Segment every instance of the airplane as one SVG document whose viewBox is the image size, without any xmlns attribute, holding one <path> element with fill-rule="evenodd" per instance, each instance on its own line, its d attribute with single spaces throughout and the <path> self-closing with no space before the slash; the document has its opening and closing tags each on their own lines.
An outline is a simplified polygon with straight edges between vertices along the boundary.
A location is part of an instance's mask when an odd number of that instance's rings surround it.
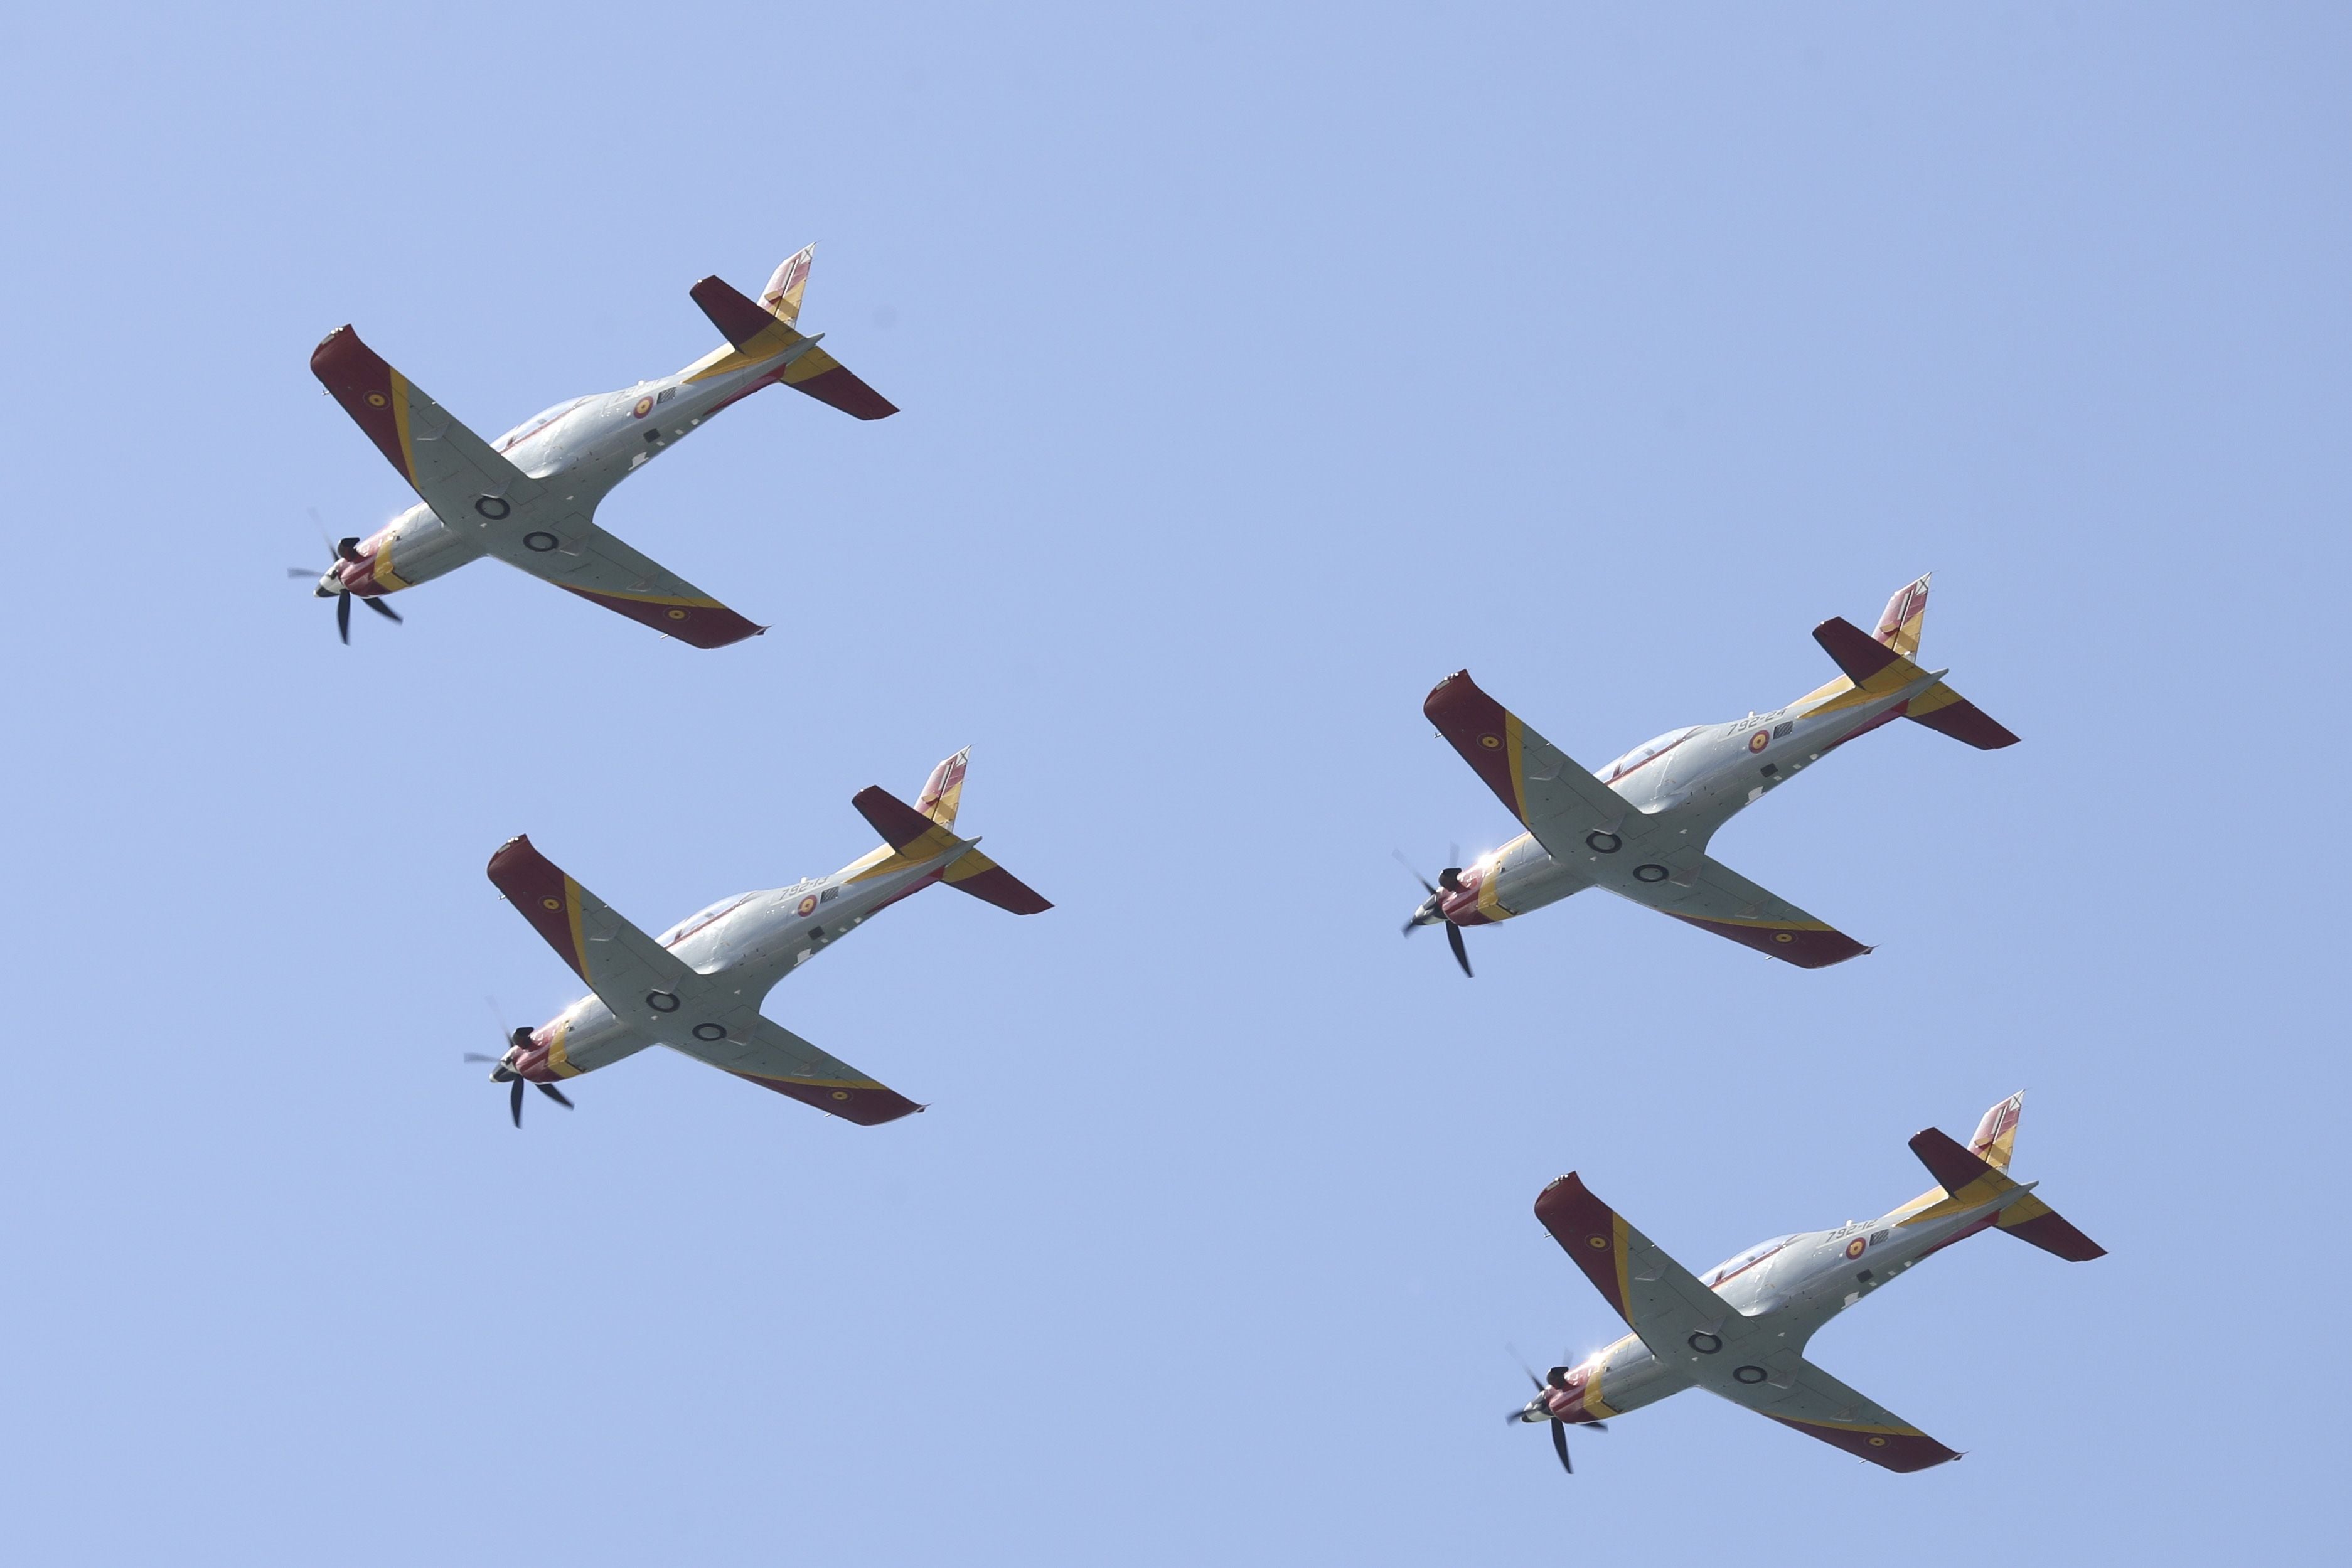
<svg viewBox="0 0 2352 1568">
<path fill-rule="evenodd" d="M 517 1027 L 498 1059 L 469 1052 L 467 1060 L 494 1062 L 489 1081 L 510 1083 L 510 1115 L 519 1130 L 526 1082 L 567 1109 L 572 1103 L 555 1085 L 659 1044 L 858 1125 L 883 1124 L 925 1109 L 760 1014 L 761 1003 L 779 981 L 888 905 L 938 882 L 1020 915 L 1040 913 L 1053 906 L 953 831 L 967 767 L 968 748 L 938 764 L 913 807 L 874 786 L 858 792 L 851 802 L 887 841 L 831 875 L 722 899 L 650 937 L 551 863 L 522 835 L 499 847 L 488 863 L 488 879 L 592 989 L 538 1029 Z"/>
<path fill-rule="evenodd" d="M 368 538 L 346 538 L 332 547 L 337 558 L 317 580 L 315 596 L 336 600 L 339 633 L 347 644 L 353 599 L 397 622 L 401 618 L 383 599 L 488 555 L 698 648 L 727 646 L 764 630 L 598 527 L 592 517 L 614 486 L 727 406 L 770 384 L 782 384 L 866 421 L 884 418 L 898 411 L 796 328 L 815 247 L 811 245 L 783 262 L 755 303 L 714 276 L 696 283 L 688 292 L 728 341 L 671 376 L 559 403 L 486 443 L 369 349 L 348 324 L 327 335 L 310 356 L 313 373 L 423 498 Z"/>
<path fill-rule="evenodd" d="M 1843 674 L 1780 709 L 1726 723 L 1672 729 L 1593 771 L 1570 759 L 1478 687 L 1465 669 L 1442 681 L 1424 700 L 1424 715 L 1528 830 L 1467 868 L 1447 867 L 1433 886 L 1416 873 L 1427 895 L 1403 930 L 1442 924 L 1465 977 L 1472 974 L 1462 929 L 1510 919 L 1594 885 L 1802 968 L 1826 967 L 1871 950 L 1707 856 L 1708 841 L 1727 820 L 1837 747 L 1901 716 L 1985 750 L 2013 746 L 2018 737 L 1916 663 L 1930 578 L 1924 575 L 1892 596 L 1873 635 L 1840 617 L 1822 622 L 1812 633 Z"/>
<path fill-rule="evenodd" d="M 1594 1196 L 1573 1172 L 1547 1185 L 1534 1205 L 1538 1218 L 1633 1331 L 1575 1366 L 1553 1367 L 1512 1422 L 1551 1423 L 1554 1449 L 1569 1472 L 1568 1426 L 1592 1427 L 1696 1385 L 1890 1470 L 1907 1473 L 1963 1457 L 1805 1360 L 1805 1344 L 1823 1324 L 1936 1251 L 1992 1228 L 2072 1261 L 2095 1260 L 2105 1251 L 2008 1174 L 2023 1097 L 2021 1092 L 1987 1111 L 1967 1148 L 1932 1127 L 1908 1142 L 1939 1186 L 1876 1218 L 1760 1242 L 1700 1275 L 1692 1274 Z"/>
</svg>

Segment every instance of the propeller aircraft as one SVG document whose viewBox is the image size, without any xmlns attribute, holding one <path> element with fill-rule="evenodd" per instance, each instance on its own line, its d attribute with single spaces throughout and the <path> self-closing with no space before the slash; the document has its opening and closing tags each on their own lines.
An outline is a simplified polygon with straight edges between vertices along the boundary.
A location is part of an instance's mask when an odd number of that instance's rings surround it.
<svg viewBox="0 0 2352 1568">
<path fill-rule="evenodd" d="M 1570 1473 L 1566 1434 L 1697 1386 L 1892 1471 L 1915 1471 L 1962 1457 L 1806 1360 L 1805 1344 L 1827 1322 L 1937 1251 L 1987 1229 L 1997 1229 L 2074 1262 L 2096 1259 L 2105 1250 L 2008 1174 L 2023 1097 L 2021 1092 L 1987 1111 L 1968 1147 L 1931 1127 L 1908 1142 L 1939 1186 L 1876 1218 L 1760 1242 L 1701 1275 L 1693 1274 L 1595 1197 L 1573 1172 L 1548 1185 L 1534 1204 L 1538 1220 L 1633 1331 L 1575 1366 L 1555 1367 L 1512 1422 L 1550 1423 L 1555 1450 Z"/>
<path fill-rule="evenodd" d="M 1873 635 L 1840 617 L 1822 622 L 1812 633 L 1843 674 L 1774 712 L 1666 732 L 1595 771 L 1572 760 L 1458 672 L 1439 684 L 1425 700 L 1423 713 L 1527 830 L 1468 868 L 1447 867 L 1403 929 L 1443 924 L 1462 972 L 1471 974 L 1462 928 L 1506 920 L 1596 886 L 1803 968 L 1825 967 L 1871 950 L 1706 855 L 1709 840 L 1727 820 L 1842 745 L 1902 716 L 1984 750 L 2006 747 L 2019 738 L 1916 662 L 1930 580 L 1924 575 L 1892 596 Z"/>
<path fill-rule="evenodd" d="M 729 405 L 771 384 L 785 385 L 862 420 L 879 420 L 898 411 L 796 328 L 814 249 L 811 245 L 781 265 L 756 303 L 714 276 L 695 284 L 689 293 L 728 341 L 672 376 L 561 402 L 487 443 L 366 347 L 348 324 L 327 336 L 311 355 L 311 371 L 422 498 L 371 537 L 342 538 L 314 592 L 337 601 L 338 631 L 347 643 L 353 598 L 398 621 L 382 599 L 488 555 L 696 647 L 725 646 L 764 630 L 598 527 L 593 514 L 614 486 Z"/>
<path fill-rule="evenodd" d="M 510 1115 L 519 1128 L 526 1082 L 569 1107 L 557 1084 L 659 1044 L 853 1123 L 870 1126 L 924 1109 L 760 1014 L 761 1002 L 779 981 L 885 907 L 938 882 L 1021 915 L 1043 912 L 1052 905 L 954 831 L 969 748 L 939 764 L 912 807 L 874 786 L 851 800 L 887 842 L 829 876 L 723 899 L 650 937 L 548 861 L 523 835 L 500 847 L 488 862 L 488 878 L 591 988 L 592 992 L 537 1029 L 517 1028 L 488 1076 L 509 1085 Z"/>
</svg>

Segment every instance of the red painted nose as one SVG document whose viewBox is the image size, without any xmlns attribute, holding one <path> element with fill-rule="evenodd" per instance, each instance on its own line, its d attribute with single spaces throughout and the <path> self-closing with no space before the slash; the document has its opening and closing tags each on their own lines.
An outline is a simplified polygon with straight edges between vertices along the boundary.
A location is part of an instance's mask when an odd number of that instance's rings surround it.
<svg viewBox="0 0 2352 1568">
<path fill-rule="evenodd" d="M 509 1051 L 504 1064 L 519 1077 L 536 1082 L 553 1082 L 557 1077 L 549 1065 L 551 1043 L 539 1034 L 534 1034 L 528 1042 Z"/>
<path fill-rule="evenodd" d="M 1570 1424 L 1592 1421 L 1599 1418 L 1585 1407 L 1584 1397 L 1590 1380 L 1590 1372 L 1583 1367 L 1571 1370 L 1555 1385 L 1548 1387 L 1545 1397 L 1546 1406 L 1556 1418 Z"/>
<path fill-rule="evenodd" d="M 1473 869 L 1458 873 L 1454 888 L 1441 889 L 1440 911 L 1447 920 L 1458 925 L 1468 925 L 1489 923 L 1487 917 L 1479 911 L 1479 890 L 1485 879 L 1483 872 Z"/>
</svg>

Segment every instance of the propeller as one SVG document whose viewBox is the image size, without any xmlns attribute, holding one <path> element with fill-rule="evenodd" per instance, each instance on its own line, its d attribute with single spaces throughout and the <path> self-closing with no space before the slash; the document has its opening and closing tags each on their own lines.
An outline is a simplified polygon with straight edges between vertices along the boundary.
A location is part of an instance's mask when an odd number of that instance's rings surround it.
<svg viewBox="0 0 2352 1568">
<path fill-rule="evenodd" d="M 348 646 L 352 601 L 357 596 L 375 612 L 400 624 L 404 617 L 376 598 L 353 595 L 334 578 L 336 565 L 360 562 L 363 559 L 359 552 L 360 537 L 351 536 L 331 544 L 331 549 L 337 560 L 322 572 L 302 568 L 288 568 L 289 578 L 315 580 L 314 596 L 337 600 L 336 617 L 340 641 Z M 310 514 L 314 522 L 320 521 L 314 508 Z M 323 524 L 320 525 L 322 540 L 326 538 Z M 332 578 L 337 586 L 328 586 Z"/>
<path fill-rule="evenodd" d="M 518 1130 L 520 1126 L 525 1084 L 529 1082 L 544 1095 L 567 1110 L 574 1108 L 572 1102 L 552 1084 L 523 1079 L 508 1067 L 505 1056 L 493 1057 L 471 1051 L 464 1053 L 464 1061 L 493 1064 L 491 1082 L 510 1082 L 509 1108 L 511 1120 Z M 532 1032 L 526 1027 L 518 1027 L 511 1034 L 511 1046 L 528 1046 Z"/>
<path fill-rule="evenodd" d="M 1403 927 L 1403 934 L 1409 937 L 1418 926 L 1441 923 L 1446 930 L 1450 949 L 1465 977 L 1474 977 L 1461 927 L 1445 918 L 1442 911 L 1444 894 L 1464 892 L 1460 881 L 1461 866 L 1448 866 L 1441 871 L 1436 884 L 1433 884 L 1397 852 L 1391 853 L 1424 890 L 1429 896 Z"/>
<path fill-rule="evenodd" d="M 1550 1390 L 1565 1391 L 1567 1375 L 1571 1369 L 1563 1365 L 1550 1368 L 1546 1377 L 1538 1379 L 1522 1361 L 1521 1366 L 1537 1391 L 1536 1397 L 1506 1418 L 1512 1424 L 1530 1424 L 1540 1421 L 1549 1424 L 1552 1446 L 1565 1472 L 1572 1476 L 1573 1470 L 1566 1434 L 1568 1424 L 1550 1412 L 1544 1396 Z M 1577 1422 L 1581 1428 L 1604 1433 L 1608 1428 L 1603 1421 Z"/>
</svg>

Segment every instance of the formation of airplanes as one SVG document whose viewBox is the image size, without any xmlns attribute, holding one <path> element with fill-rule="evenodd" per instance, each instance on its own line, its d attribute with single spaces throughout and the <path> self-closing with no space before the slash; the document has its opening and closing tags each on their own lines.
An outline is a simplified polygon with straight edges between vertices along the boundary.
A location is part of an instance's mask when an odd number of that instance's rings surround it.
<svg viewBox="0 0 2352 1568">
<path fill-rule="evenodd" d="M 1403 928 L 1441 925 L 1465 977 L 1472 972 L 1464 934 L 1597 887 L 1803 969 L 1825 968 L 1872 950 L 1709 856 L 1710 841 L 1730 818 L 1853 738 L 1903 717 L 1987 751 L 2019 739 L 1917 661 L 1929 578 L 1897 590 L 1871 634 L 1838 617 L 1813 631 L 1840 674 L 1775 711 L 1669 731 L 1592 770 L 1570 758 L 1458 671 L 1428 694 L 1423 713 L 1518 822 L 1519 834 L 1468 866 L 1446 866 Z M 313 351 L 311 371 L 419 497 L 374 534 L 341 539 L 315 583 L 347 643 L 353 601 L 397 622 L 387 597 L 490 556 L 696 648 L 726 647 L 765 629 L 597 526 L 596 508 L 615 486 L 727 406 L 774 383 L 869 422 L 898 411 L 798 329 L 814 246 L 786 259 L 755 301 L 712 276 L 688 291 L 726 342 L 670 376 L 559 403 L 488 442 L 460 423 L 342 326 Z M 1960 1457 L 1806 1360 L 1806 1343 L 1831 1319 L 1938 1249 L 1994 1228 L 2074 1261 L 2101 1257 L 2101 1249 L 2009 1174 L 2021 1094 L 1990 1110 L 1967 1147 L 1931 1127 L 1910 1141 L 1938 1186 L 1875 1219 L 1772 1239 L 1699 1275 L 1685 1270 L 1569 1174 L 1543 1189 L 1536 1214 L 1632 1331 L 1578 1365 L 1554 1367 L 1513 1421 L 1549 1425 L 1560 1463 L 1570 1469 L 1567 1434 L 1696 1385 L 1895 1472 L 1922 1469 Z M 519 1130 L 527 1084 L 568 1109 L 562 1083 L 659 1044 L 859 1126 L 894 1122 L 926 1108 L 763 1015 L 778 982 L 889 905 L 938 883 L 1020 915 L 1053 907 L 956 831 L 969 750 L 940 762 L 911 805 L 873 786 L 851 799 L 883 843 L 830 875 L 727 897 L 649 936 L 518 835 L 490 856 L 488 879 L 589 988 L 545 1024 L 514 1028 L 490 1066 Z"/>
</svg>

